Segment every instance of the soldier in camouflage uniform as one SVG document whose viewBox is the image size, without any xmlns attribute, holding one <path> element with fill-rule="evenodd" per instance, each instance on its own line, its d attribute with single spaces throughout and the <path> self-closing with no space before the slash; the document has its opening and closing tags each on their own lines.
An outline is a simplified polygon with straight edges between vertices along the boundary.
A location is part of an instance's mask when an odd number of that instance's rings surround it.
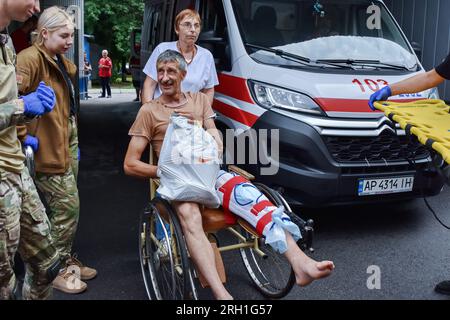
<svg viewBox="0 0 450 320">
<path fill-rule="evenodd" d="M 66 264 L 54 281 L 52 287 L 67 293 L 80 293 L 86 289 L 87 285 L 84 281 L 96 277 L 97 271 L 84 265 L 71 255 L 72 245 L 74 240 L 79 219 L 80 205 L 77 185 L 78 163 L 78 136 L 76 119 L 77 115 L 73 85 L 76 73 L 76 66 L 63 56 L 73 44 L 74 26 L 71 17 L 63 10 L 55 6 L 45 9 L 39 18 L 35 43 L 30 47 L 20 52 L 17 57 L 17 73 L 21 80 L 19 91 L 23 95 L 35 90 L 41 80 L 52 85 L 56 98 L 56 104 L 54 109 L 51 113 L 33 121 L 26 126 L 19 129 L 19 136 L 26 146 L 34 147 L 35 151 L 36 185 L 48 204 L 51 227 L 51 232 L 62 259 Z M 78 287 L 74 288 L 71 278 L 74 265 L 79 269 L 81 280 Z"/>
<path fill-rule="evenodd" d="M 54 94 L 52 89 L 42 84 L 37 91 L 17 100 L 17 87 L 15 69 L 15 55 L 11 39 L 3 32 L 12 20 L 25 21 L 29 16 L 29 12 L 39 12 L 39 0 L 0 0 L 0 10 L 5 14 L 0 17 L 0 70 L 0 299 L 14 299 L 17 295 L 17 281 L 14 274 L 13 267 L 14 255 L 18 250 L 25 264 L 26 270 L 22 293 L 23 299 L 46 299 L 50 297 L 52 290 L 51 283 L 58 273 L 61 265 L 58 252 L 50 234 L 50 224 L 27 168 L 24 167 L 24 156 L 22 152 L 20 142 L 17 137 L 16 125 L 24 122 L 29 118 L 41 115 L 52 110 L 54 105 Z"/>
</svg>

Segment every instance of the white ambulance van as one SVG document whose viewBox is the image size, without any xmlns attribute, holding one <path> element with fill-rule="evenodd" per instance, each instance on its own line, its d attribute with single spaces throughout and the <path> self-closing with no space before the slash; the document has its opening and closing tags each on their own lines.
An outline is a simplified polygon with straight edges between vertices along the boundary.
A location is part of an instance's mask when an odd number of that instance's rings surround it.
<svg viewBox="0 0 450 320">
<path fill-rule="evenodd" d="M 142 35 L 141 61 L 144 66 L 154 47 L 160 42 L 177 40 L 173 27 L 175 15 L 184 8 L 197 9 L 202 19 L 202 31 L 198 44 L 209 49 L 215 58 L 220 84 L 216 87 L 213 108 L 218 113 L 217 124 L 221 130 L 233 129 L 237 140 L 244 136 L 248 150 L 261 148 L 260 133 L 267 132 L 267 149 L 255 164 L 247 157 L 245 164 L 237 164 L 256 175 L 258 179 L 278 190 L 293 202 L 313 207 L 343 204 L 367 203 L 435 195 L 442 190 L 443 180 L 433 168 L 431 155 L 426 148 L 414 142 L 381 113 L 371 111 L 368 105 L 369 96 L 382 87 L 424 71 L 411 45 L 383 2 L 374 0 L 183 0 L 175 1 L 147 0 Z M 392 100 L 407 101 L 428 98 L 437 98 L 437 89 L 416 94 L 393 97 Z M 262 173 L 265 166 L 271 174 Z M 248 132 L 257 132 L 256 139 Z"/>
</svg>

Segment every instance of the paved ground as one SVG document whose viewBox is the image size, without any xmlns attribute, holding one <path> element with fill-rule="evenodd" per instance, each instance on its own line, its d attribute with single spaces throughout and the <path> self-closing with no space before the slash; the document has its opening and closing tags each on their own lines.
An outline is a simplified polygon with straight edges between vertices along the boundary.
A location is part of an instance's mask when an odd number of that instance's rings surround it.
<svg viewBox="0 0 450 320">
<path fill-rule="evenodd" d="M 88 292 L 76 296 L 55 293 L 55 299 L 145 299 L 145 290 L 142 284 L 139 262 L 137 258 L 137 224 L 139 213 L 147 201 L 146 192 L 147 186 L 146 182 L 124 176 L 122 167 L 124 155 L 129 141 L 127 133 L 129 128 L 135 117 L 140 104 L 135 102 L 129 102 L 135 98 L 133 94 L 114 94 L 112 99 L 91 99 L 81 104 L 80 131 L 79 129 L 81 156 L 79 182 L 81 209 L 80 223 L 75 246 L 81 260 L 98 269 L 99 273 L 97 278 L 89 282 Z"/>
<path fill-rule="evenodd" d="M 286 299 L 450 299 L 432 292 L 434 285 L 441 280 L 450 279 L 450 232 L 440 226 L 425 207 L 423 199 L 406 203 L 380 206 L 344 208 L 303 212 L 307 216 L 316 220 L 315 259 L 333 259 L 337 268 L 330 278 L 313 284 L 305 289 L 295 288 Z M 91 99 L 82 103 L 80 122 L 80 137 L 81 157 L 79 183 L 81 202 L 81 218 L 75 246 L 81 260 L 98 269 L 99 273 L 97 278 L 88 282 L 88 292 L 74 296 L 55 292 L 55 299 L 146 299 L 138 258 L 137 223 L 139 214 L 147 200 L 147 182 L 124 176 L 122 167 L 123 159 L 129 139 L 127 132 L 139 108 L 139 103 L 130 102 L 135 98 L 133 93 L 113 94 L 113 99 Z M 237 299 L 262 299 L 261 295 L 253 288 L 237 255 L 225 254 L 224 259 L 227 270 L 228 281 L 227 286 Z M 450 225 L 450 191 L 448 187 L 438 196 L 429 200 L 437 213 Z M 366 287 L 367 269 L 371 265 L 379 266 L 381 271 L 381 290 L 370 290 Z M 208 290 L 201 290 L 200 295 L 205 299 L 212 298 Z"/>
<path fill-rule="evenodd" d="M 111 94 L 116 100 L 116 98 L 120 99 L 120 96 L 125 95 L 131 94 L 135 94 L 136 92 L 134 88 L 111 88 Z M 102 94 L 102 89 L 100 88 L 90 88 L 88 92 L 88 96 L 91 97 L 86 100 L 82 100 L 82 103 L 90 102 L 98 98 L 98 96 Z"/>
</svg>

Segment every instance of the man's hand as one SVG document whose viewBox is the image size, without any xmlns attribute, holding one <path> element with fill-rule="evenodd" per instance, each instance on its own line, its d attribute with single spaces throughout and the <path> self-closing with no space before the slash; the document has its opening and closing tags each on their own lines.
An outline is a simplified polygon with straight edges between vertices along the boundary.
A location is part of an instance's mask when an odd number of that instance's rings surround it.
<svg viewBox="0 0 450 320">
<path fill-rule="evenodd" d="M 373 112 L 374 111 L 378 110 L 374 107 L 374 102 L 379 101 L 384 101 L 388 99 L 392 94 L 391 88 L 388 86 L 385 87 L 371 95 L 369 102 L 369 106 Z"/>
<path fill-rule="evenodd" d="M 187 119 L 188 119 L 188 123 L 191 124 L 195 124 L 195 120 L 193 114 L 191 112 L 181 111 L 176 111 L 177 115 L 181 116 Z"/>
<path fill-rule="evenodd" d="M 183 117 L 187 118 L 189 120 L 194 120 L 193 114 L 191 112 L 183 111 L 176 111 L 176 114 Z"/>
<path fill-rule="evenodd" d="M 24 103 L 24 113 L 27 117 L 31 117 L 40 116 L 53 110 L 56 100 L 55 94 L 52 88 L 45 85 L 45 83 L 41 81 L 36 91 L 29 94 L 21 98 Z"/>
<path fill-rule="evenodd" d="M 35 154 L 38 150 L 39 146 L 39 142 L 38 138 L 35 137 L 30 135 L 26 135 L 26 137 L 23 143 L 24 146 L 30 146 L 33 150 Z"/>
</svg>

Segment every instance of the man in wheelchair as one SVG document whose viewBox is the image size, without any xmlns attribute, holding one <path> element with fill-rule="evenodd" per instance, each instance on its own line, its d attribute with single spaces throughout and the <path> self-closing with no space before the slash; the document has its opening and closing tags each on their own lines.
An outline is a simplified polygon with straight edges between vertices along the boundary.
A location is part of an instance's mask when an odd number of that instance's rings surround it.
<svg viewBox="0 0 450 320">
<path fill-rule="evenodd" d="M 157 60 L 157 80 L 162 92 L 160 97 L 142 106 L 129 133 L 131 138 L 124 162 L 124 169 L 126 174 L 141 178 L 157 178 L 157 166 L 143 162 L 141 157 L 150 142 L 157 156 L 159 155 L 171 114 L 175 112 L 193 121 L 199 121 L 202 125 L 213 137 L 222 151 L 222 144 L 220 135 L 215 126 L 213 118 L 214 113 L 206 95 L 202 93 L 181 92 L 181 83 L 186 75 L 186 62 L 181 54 L 172 50 L 167 50 L 160 55 Z M 173 201 L 172 205 L 178 215 L 190 255 L 199 271 L 209 284 L 216 299 L 233 299 L 221 281 L 216 267 L 214 253 L 203 229 L 201 212 L 199 204 L 192 202 L 179 202 Z M 306 286 L 314 280 L 328 276 L 334 268 L 333 262 L 329 261 L 316 262 L 302 252 L 290 234 L 286 232 L 286 237 L 288 249 L 285 255 L 294 270 L 297 285 Z"/>
</svg>

